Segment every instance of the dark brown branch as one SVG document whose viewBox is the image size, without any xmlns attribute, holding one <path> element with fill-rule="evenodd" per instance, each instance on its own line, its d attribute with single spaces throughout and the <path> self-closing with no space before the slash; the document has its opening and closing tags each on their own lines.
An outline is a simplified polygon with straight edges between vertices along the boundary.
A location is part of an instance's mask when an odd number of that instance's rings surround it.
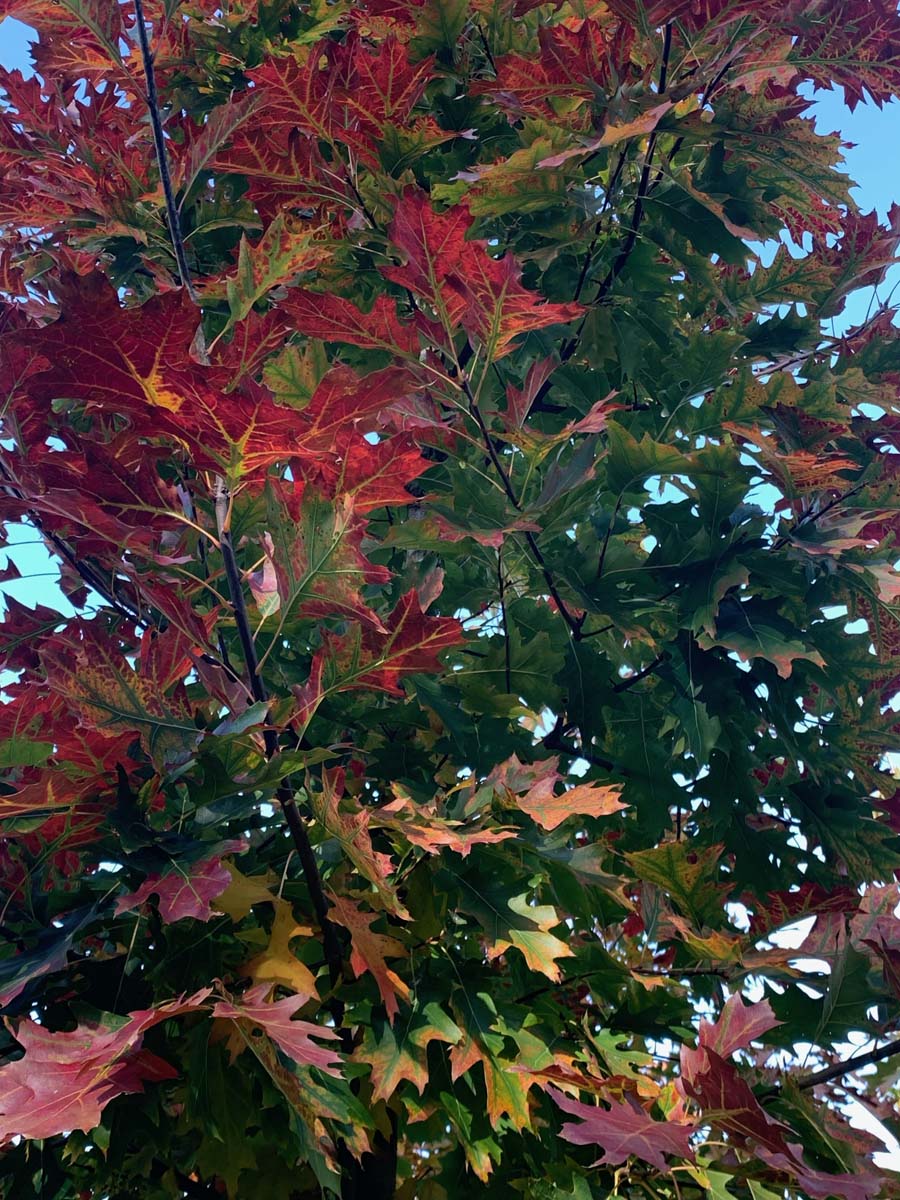
<svg viewBox="0 0 900 1200">
<path fill-rule="evenodd" d="M 286 778 L 275 791 L 298 856 L 322 936 L 323 947 L 332 987 L 343 977 L 343 953 L 336 929 L 328 915 L 329 905 L 305 824 L 299 812 L 291 783 Z M 220 483 L 216 498 L 219 538 L 232 609 L 245 662 L 251 694 L 257 703 L 267 703 L 268 694 L 261 674 L 248 616 L 240 573 L 235 556 L 228 518 L 228 494 Z M 263 735 L 267 759 L 274 759 L 280 750 L 276 729 L 265 727 Z M 336 1024 L 339 1028 L 343 1019 L 342 1005 L 335 1001 L 332 1008 Z"/>
<path fill-rule="evenodd" d="M 617 500 L 613 513 L 607 526 L 598 561 L 597 572 L 597 580 L 602 578 L 605 561 L 612 532 L 620 510 L 624 495 L 620 494 Z"/>
<path fill-rule="evenodd" d="M 790 534 L 780 537 L 773 546 L 773 550 L 779 550 L 790 540 L 790 536 L 804 528 L 811 526 L 846 500 L 861 491 L 865 484 L 859 483 L 825 504 L 819 511 L 813 512 L 812 508 L 807 508 L 800 516 L 791 528 Z"/>
<path fill-rule="evenodd" d="M 547 749 L 559 751 L 572 758 L 580 758 L 602 769 L 612 772 L 615 768 L 615 764 L 610 760 L 595 754 L 588 748 L 583 748 L 571 742 L 565 740 L 560 730 L 559 720 L 556 727 L 542 739 L 543 744 Z"/>
<path fill-rule="evenodd" d="M 593 302 L 596 305 L 602 302 L 625 267 L 636 244 L 640 225 L 644 214 L 644 204 L 648 194 L 653 160 L 657 142 L 657 134 L 655 130 L 650 136 L 628 232 L 624 243 L 598 290 Z M 672 38 L 672 25 L 667 23 L 665 30 L 663 50 L 660 72 L 660 95 L 664 91 L 667 80 Z"/>
<path fill-rule="evenodd" d="M 199 299 L 192 282 L 169 170 L 165 139 L 159 107 L 152 53 L 148 41 L 146 23 L 143 10 L 142 0 L 134 0 L 137 32 L 145 78 L 148 109 L 153 135 L 157 161 L 164 196 L 166 216 L 181 282 L 193 302 L 198 303 Z"/>
<path fill-rule="evenodd" d="M 191 489 L 187 480 L 181 477 L 180 492 L 186 516 L 194 525 L 199 527 L 196 508 Z M 217 635 L 217 642 L 222 666 L 231 679 L 240 684 L 243 682 L 231 663 L 223 632 L 219 629 Z M 209 540 L 202 533 L 198 535 L 198 557 L 203 578 L 207 583 L 210 577 L 209 564 Z"/>
<path fill-rule="evenodd" d="M 499 601 L 504 642 L 504 665 L 506 694 L 510 694 L 512 690 L 511 681 L 511 648 L 505 597 L 506 585 L 503 573 L 502 550 L 498 548 L 497 561 L 497 566 Z"/>
<path fill-rule="evenodd" d="M 794 1086 L 804 1091 L 843 1077 L 850 1073 L 900 1054 L 900 1039 L 896 1039 L 862 1055 L 855 1056 L 833 1065 L 791 1080 Z M 761 1100 L 779 1094 L 781 1085 L 776 1083 L 757 1094 Z"/>
<path fill-rule="evenodd" d="M 592 303 L 596 305 L 603 300 L 628 260 L 636 242 L 638 230 L 643 214 L 643 207 L 647 192 L 657 137 L 655 130 L 649 141 L 631 224 L 626 242 L 601 285 Z M 603 219 L 627 157 L 623 149 L 608 185 L 593 236 L 585 256 L 574 293 L 574 300 L 578 302 L 584 288 L 599 240 Z M 666 24 L 660 70 L 658 94 L 662 95 L 666 91 L 672 40 L 672 25 Z M 582 318 L 575 333 L 563 343 L 560 349 L 560 361 L 563 365 L 573 356 L 578 346 L 587 318 L 586 314 Z M 529 408 L 529 412 L 542 403 L 552 386 L 552 379 L 548 379 L 539 388 Z"/>
<path fill-rule="evenodd" d="M 482 45 L 491 68 L 494 73 L 496 78 L 498 74 L 497 66 L 486 34 L 480 22 L 476 20 L 475 27 L 479 35 Z"/>
<path fill-rule="evenodd" d="M 45 529 L 39 515 L 34 511 L 29 509 L 26 516 L 41 536 L 76 572 L 87 586 L 96 592 L 121 616 L 138 626 L 146 625 L 146 621 L 141 619 L 139 612 L 118 595 L 114 576 L 107 582 L 91 563 L 79 559 L 61 536 Z M 13 476 L 4 464 L 0 463 L 0 476 L 5 482 L 5 491 L 23 503 L 28 504 L 25 495 L 16 484 Z"/>
<path fill-rule="evenodd" d="M 642 669 L 634 674 L 624 679 L 613 687 L 613 692 L 618 693 L 622 693 L 628 690 L 638 682 L 655 672 L 667 657 L 666 653 L 660 653 L 652 662 Z"/>
</svg>

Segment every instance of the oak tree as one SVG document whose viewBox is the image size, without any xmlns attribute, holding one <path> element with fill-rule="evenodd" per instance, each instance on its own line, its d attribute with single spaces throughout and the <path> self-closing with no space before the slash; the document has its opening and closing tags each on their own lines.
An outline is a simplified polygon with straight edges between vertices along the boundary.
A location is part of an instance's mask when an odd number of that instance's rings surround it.
<svg viewBox="0 0 900 1200">
<path fill-rule="evenodd" d="M 34 74 L 3 71 L 0 122 L 0 512 L 7 546 L 28 528 L 58 564 L 58 600 L 5 600 L 0 810 L 0 1173 L 6 1198 L 310 1197 L 739 1200 L 897 1195 L 874 1136 L 849 1124 L 860 1104 L 894 1130 L 900 1019 L 900 795 L 890 754 L 900 750 L 900 573 L 900 338 L 889 299 L 877 296 L 864 323 L 836 325 L 852 292 L 882 283 L 900 240 L 900 207 L 883 223 L 853 203 L 839 135 L 818 129 L 809 108 L 814 87 L 842 88 L 847 104 L 883 103 L 900 92 L 900 19 L 891 0 L 2 0 L 0 10 L 35 27 Z"/>
</svg>

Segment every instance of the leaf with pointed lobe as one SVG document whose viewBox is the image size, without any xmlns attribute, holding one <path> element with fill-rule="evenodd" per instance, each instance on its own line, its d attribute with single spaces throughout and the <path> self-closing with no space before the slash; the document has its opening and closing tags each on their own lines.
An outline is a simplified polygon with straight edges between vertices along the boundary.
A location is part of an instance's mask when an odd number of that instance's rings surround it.
<svg viewBox="0 0 900 1200">
<path fill-rule="evenodd" d="M 410 674 L 440 672 L 442 667 L 439 655 L 445 650 L 461 644 L 464 640 L 460 622 L 456 618 L 427 616 L 422 610 L 417 592 L 413 589 L 403 595 L 387 619 L 385 633 L 363 630 L 359 665 L 355 667 L 354 687 L 369 687 L 396 695 L 402 694 L 401 679 Z"/>
<path fill-rule="evenodd" d="M 297 432 L 297 452 L 316 453 L 331 452 L 336 442 L 352 427 L 365 434 L 376 427 L 374 419 L 402 399 L 418 391 L 418 383 L 403 366 L 392 366 L 361 376 L 344 365 L 332 367 L 319 383 L 309 401 L 295 421 Z"/>
<path fill-rule="evenodd" d="M 633 137 L 640 137 L 653 132 L 661 120 L 673 107 L 673 102 L 667 100 L 647 110 L 631 120 L 618 124 L 607 125 L 601 137 L 545 158 L 537 165 L 544 169 L 556 169 L 572 158 L 590 154 L 614 145 Z"/>
<path fill-rule="evenodd" d="M 223 854 L 236 852 L 246 848 L 246 843 L 234 842 L 221 847 L 215 855 L 198 861 L 185 869 L 178 866 L 165 874 L 148 876 L 137 890 L 117 898 L 116 905 L 117 915 L 143 905 L 153 896 L 157 896 L 157 905 L 161 920 L 166 924 L 187 918 L 208 922 L 213 918 L 217 907 L 214 902 L 232 884 L 232 877 L 223 859 Z"/>
<path fill-rule="evenodd" d="M 366 1034 L 366 1039 L 355 1057 L 372 1067 L 373 1099 L 389 1099 L 404 1080 L 412 1083 L 421 1097 L 428 1083 L 427 1048 L 433 1040 L 454 1045 L 463 1037 L 462 1032 L 436 1003 L 428 1003 L 423 1010 L 425 1021 L 406 1028 L 398 1039 L 390 1026 L 386 1027 L 377 1041 L 370 1026 Z"/>
<path fill-rule="evenodd" d="M 635 29 L 630 22 L 619 22 L 603 14 L 600 19 L 591 18 L 541 27 L 539 31 L 539 54 L 507 53 L 496 59 L 496 78 L 476 82 L 473 91 L 490 96 L 515 120 L 529 114 L 558 120 L 558 115 L 578 114 L 585 103 L 595 97 L 599 89 L 606 90 L 618 70 L 627 64 Z"/>
<path fill-rule="evenodd" d="M 335 1030 L 303 1020 L 292 1019 L 295 1013 L 311 999 L 308 994 L 296 994 L 274 1001 L 265 999 L 271 990 L 269 984 L 263 983 L 250 989 L 235 1001 L 218 1001 L 212 1011 L 213 1017 L 236 1022 L 250 1029 L 262 1029 L 288 1057 L 298 1064 L 314 1066 L 329 1075 L 340 1076 L 340 1061 L 333 1051 L 317 1045 L 312 1039 L 336 1040 L 338 1036 Z"/>
<path fill-rule="evenodd" d="M 310 341 L 302 350 L 298 345 L 288 344 L 276 354 L 269 357 L 263 368 L 263 378 L 276 403 L 301 411 L 309 402 L 317 386 L 329 369 L 329 364 L 324 345 L 320 342 Z"/>
<path fill-rule="evenodd" d="M 550 931 L 561 923 L 559 914 L 553 906 L 530 903 L 527 893 L 508 898 L 504 910 L 492 910 L 482 918 L 488 944 L 486 952 L 488 961 L 493 961 L 513 947 L 519 950 L 529 968 L 557 983 L 562 979 L 562 971 L 556 960 L 575 956 L 572 948 Z M 468 912 L 474 907 L 482 911 L 481 901 L 474 903 L 466 896 L 465 907 Z"/>
<path fill-rule="evenodd" d="M 268 576 L 263 576 L 264 589 L 256 592 L 265 598 L 264 611 L 278 615 L 281 628 L 287 620 L 342 618 L 382 628 L 381 619 L 363 600 L 362 590 L 367 584 L 387 582 L 388 572 L 370 561 L 360 547 L 366 531 L 365 523 L 356 512 L 352 495 L 340 495 L 335 503 L 329 503 L 313 489 L 272 482 L 269 488 L 268 520 L 269 530 L 264 546 Z"/>
<path fill-rule="evenodd" d="M 203 124 L 190 130 L 183 151 L 178 157 L 174 182 L 183 193 L 182 206 L 196 184 L 211 171 L 217 155 L 230 140 L 238 129 L 258 111 L 262 98 L 258 93 L 250 92 L 243 96 L 219 105 L 208 114 Z"/>
<path fill-rule="evenodd" d="M 115 738 L 127 729 L 138 733 L 145 751 L 157 762 L 174 762 L 187 756 L 199 740 L 199 732 L 193 721 L 190 706 L 178 683 L 169 697 L 151 668 L 134 671 L 117 644 L 88 625 L 75 622 L 46 643 L 40 651 L 41 664 L 54 691 L 66 701 L 82 723 L 106 737 Z M 170 631 L 159 637 L 166 642 L 174 641 L 178 631 Z"/>
<path fill-rule="evenodd" d="M 411 289 L 426 300 L 448 332 L 460 325 L 487 346 L 495 359 L 509 352 L 513 341 L 520 333 L 574 320 L 584 312 L 580 304 L 551 304 L 521 285 L 521 270 L 511 254 L 499 260 L 488 255 L 486 242 L 466 240 L 472 221 L 459 207 L 438 215 L 423 192 L 409 188 L 398 201 L 388 235 L 405 259 L 403 267 L 382 267 L 382 272 L 389 280 Z"/>
<path fill-rule="evenodd" d="M 274 914 L 266 949 L 246 962 L 241 969 L 241 974 L 252 979 L 255 984 L 269 986 L 278 985 L 307 996 L 316 995 L 315 977 L 303 961 L 298 958 L 290 946 L 297 937 L 309 938 L 313 932 L 310 926 L 297 922 L 292 905 L 286 900 L 269 893 L 267 899 L 274 905 Z M 237 907 L 241 912 L 245 906 L 246 900 Z M 259 900 L 252 903 L 262 902 L 266 897 L 260 896 Z"/>
<path fill-rule="evenodd" d="M 633 1155 L 652 1165 L 659 1171 L 666 1172 L 670 1169 L 666 1155 L 693 1161 L 690 1139 L 695 1125 L 653 1119 L 632 1097 L 622 1101 L 611 1099 L 608 1107 L 573 1100 L 553 1088 L 550 1093 L 556 1104 L 565 1112 L 580 1119 L 580 1123 L 567 1122 L 561 1129 L 562 1138 L 579 1145 L 599 1145 L 605 1150 L 598 1162 L 614 1166 L 622 1164 Z"/>
<path fill-rule="evenodd" d="M 425 322 L 418 318 L 411 322 L 402 322 L 397 315 L 396 302 L 389 296 L 379 294 L 370 310 L 364 313 L 351 300 L 326 292 L 313 292 L 303 288 L 293 288 L 278 307 L 291 320 L 298 332 L 307 337 L 353 345 L 363 348 L 394 350 L 410 356 L 417 356 L 420 349 L 419 329 Z"/>
<path fill-rule="evenodd" d="M 754 911 L 751 917 L 750 931 L 760 936 L 789 924 L 808 915 L 831 912 L 845 914 L 855 913 L 859 906 L 859 894 L 853 889 L 844 885 L 828 890 L 820 884 L 806 882 L 792 889 L 771 891 L 754 900 Z"/>
<path fill-rule="evenodd" d="M 685 1087 L 690 1087 L 703 1072 L 707 1062 L 704 1051 L 711 1050 L 724 1059 L 739 1049 L 745 1049 L 754 1041 L 782 1023 L 776 1018 L 767 1000 L 745 1005 L 741 993 L 734 993 L 726 1002 L 717 1020 L 713 1023 L 706 1020 L 701 1022 L 697 1049 L 693 1049 L 683 1046 L 681 1052 L 681 1077 Z"/>
<path fill-rule="evenodd" d="M 229 882 L 225 890 L 215 898 L 217 911 L 223 912 L 235 922 L 240 921 L 250 913 L 254 905 L 261 903 L 275 903 L 275 898 L 270 886 L 278 881 L 266 875 L 246 876 L 231 862 L 224 862 L 224 866 L 229 876 Z"/>
<path fill-rule="evenodd" d="M 551 303 L 521 284 L 522 270 L 511 253 L 496 261 L 485 252 L 475 253 L 476 243 L 471 242 L 466 245 L 472 247 L 456 269 L 448 270 L 446 282 L 458 292 L 464 304 L 461 317 L 462 326 L 486 346 L 495 361 L 511 352 L 513 342 L 521 334 L 559 324 L 567 324 L 584 315 L 584 308 L 577 302 Z"/>
<path fill-rule="evenodd" d="M 625 858 L 639 879 L 652 883 L 666 891 L 678 907 L 700 926 L 707 924 L 714 926 L 722 924 L 725 898 L 729 890 L 728 884 L 719 882 L 718 864 L 724 848 L 721 844 L 694 848 L 688 840 L 665 841 L 652 849 L 625 853 Z"/>
<path fill-rule="evenodd" d="M 99 916 L 99 906 L 91 906 L 74 910 L 55 920 L 51 929 L 41 931 L 33 947 L 0 960 L 0 1009 L 5 1008 L 18 998 L 28 985 L 39 978 L 66 968 L 68 953 L 78 935 Z"/>
<path fill-rule="evenodd" d="M 840 1197 L 844 1200 L 872 1200 L 881 1193 L 885 1183 L 884 1175 L 861 1171 L 839 1174 L 823 1172 L 809 1166 L 803 1159 L 803 1146 L 792 1142 L 789 1154 L 775 1152 L 763 1146 L 760 1151 L 760 1157 L 772 1170 L 789 1175 L 791 1182 L 795 1182 L 814 1200 L 827 1200 L 831 1197 Z"/>
<path fill-rule="evenodd" d="M 769 1117 L 754 1094 L 747 1081 L 741 1076 L 733 1065 L 708 1046 L 692 1051 L 682 1047 L 682 1059 L 688 1063 L 688 1072 L 680 1076 L 677 1086 L 680 1091 L 698 1104 L 703 1115 L 729 1134 L 740 1145 L 748 1145 L 777 1154 L 787 1153 L 787 1137 L 791 1132 L 789 1127 Z"/>
<path fill-rule="evenodd" d="M 557 795 L 554 780 L 546 779 L 536 784 L 523 796 L 516 797 L 514 803 L 544 829 L 553 830 L 573 815 L 599 817 L 614 815 L 630 806 L 620 800 L 621 786 L 589 783 L 573 785 Z"/>
<path fill-rule="evenodd" d="M 517 830 L 494 828 L 480 824 L 448 819 L 440 815 L 437 802 L 429 805 L 416 804 L 400 785 L 394 784 L 395 799 L 379 807 L 373 817 L 374 823 L 399 834 L 412 844 L 418 846 L 431 855 L 439 854 L 445 848 L 466 857 L 476 845 L 497 843 L 517 837 Z"/>
<path fill-rule="evenodd" d="M 144 1033 L 154 1025 L 173 1016 L 199 1009 L 211 990 L 205 988 L 192 996 L 130 1013 L 127 1019 L 116 1024 L 84 1023 L 70 1031 L 53 1031 L 29 1019 L 21 1021 L 13 1034 L 25 1052 L 23 1057 L 0 1067 L 0 1143 L 17 1136 L 33 1139 L 48 1138 L 67 1130 L 78 1129 L 88 1132 L 99 1124 L 104 1107 L 117 1096 L 142 1090 L 144 1080 L 171 1077 L 175 1072 L 154 1058 L 142 1061 L 140 1051 Z"/>
<path fill-rule="evenodd" d="M 826 663 L 820 652 L 789 632 L 787 623 L 767 606 L 743 601 L 727 594 L 721 601 L 716 618 L 714 633 L 699 633 L 696 643 L 704 650 L 720 647 L 733 652 L 745 663 L 759 657 L 774 665 L 779 676 L 783 679 L 790 678 L 796 662 L 805 660 L 819 667 L 825 667 Z"/>
<path fill-rule="evenodd" d="M 408 48 L 396 36 L 387 36 L 374 51 L 362 38 L 352 37 L 349 56 L 355 80 L 343 100 L 347 113 L 355 117 L 364 139 L 382 133 L 387 125 L 404 126 L 408 124 L 413 110 L 434 71 L 434 59 L 430 56 L 411 62 Z"/>
<path fill-rule="evenodd" d="M 79 307 L 44 330 L 32 330 L 27 337 L 27 346 L 48 361 L 50 367 L 29 383 L 29 390 L 47 400 L 64 398 L 120 413 L 128 411 L 129 404 L 178 412 L 186 402 L 191 390 L 193 373 L 187 352 L 198 324 L 197 310 L 186 298 L 169 296 L 152 299 L 138 311 L 122 309 L 113 289 L 98 275 L 68 285 Z"/>
<path fill-rule="evenodd" d="M 224 280 L 225 295 L 230 309 L 229 325 L 240 322 L 249 314 L 254 305 L 274 288 L 289 281 L 298 274 L 320 266 L 332 253 L 320 230 L 295 226 L 280 213 L 266 228 L 261 238 L 253 245 L 243 236 L 239 245 L 237 271 Z"/>
<path fill-rule="evenodd" d="M 513 1070 L 509 1060 L 497 1056 L 486 1050 L 481 1052 L 481 1060 L 485 1081 L 487 1114 L 496 1129 L 498 1122 L 505 1118 L 512 1128 L 519 1130 L 530 1128 L 532 1124 L 528 1096 L 533 1080 L 530 1072 Z"/>
<path fill-rule="evenodd" d="M 409 1004 L 410 998 L 410 989 L 387 965 L 386 958 L 407 958 L 406 947 L 396 939 L 388 935 L 371 931 L 371 926 L 380 919 L 380 914 L 363 912 L 353 898 L 330 893 L 331 907 L 330 916 L 350 932 L 352 948 L 350 960 L 351 969 L 357 978 L 367 971 L 372 974 L 383 1001 L 389 1024 L 393 1024 L 395 1017 L 399 1010 L 398 997 Z"/>
<path fill-rule="evenodd" d="M 308 792 L 311 810 L 327 835 L 337 840 L 343 853 L 361 876 L 375 889 L 384 908 L 402 919 L 409 919 L 409 914 L 397 895 L 396 887 L 391 878 L 394 866 L 391 856 L 374 848 L 369 831 L 371 813 L 353 798 L 345 795 L 345 771 L 339 767 L 333 770 L 323 768 L 321 774 L 321 789 L 310 788 Z"/>
<path fill-rule="evenodd" d="M 302 469 L 304 477 L 321 493 L 331 498 L 346 497 L 351 500 L 354 511 L 361 514 L 389 505 L 409 505 L 415 501 L 407 486 L 428 470 L 431 464 L 422 454 L 410 435 L 401 433 L 374 443 L 350 434 L 341 435 L 335 440 L 333 456 L 322 456 Z"/>
</svg>

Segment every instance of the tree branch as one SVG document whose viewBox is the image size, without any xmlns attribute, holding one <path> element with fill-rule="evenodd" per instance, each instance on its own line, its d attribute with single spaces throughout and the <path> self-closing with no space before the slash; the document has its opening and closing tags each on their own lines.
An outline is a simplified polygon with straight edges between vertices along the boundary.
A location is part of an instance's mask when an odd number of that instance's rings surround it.
<svg viewBox="0 0 900 1200">
<path fill-rule="evenodd" d="M 665 652 L 658 655 L 652 662 L 642 669 L 634 674 L 624 679 L 613 687 L 613 692 L 618 694 L 626 691 L 643 679 L 655 672 L 660 665 L 664 662 L 667 656 Z"/>
<path fill-rule="evenodd" d="M 652 164 L 657 142 L 657 134 L 655 130 L 650 136 L 628 232 L 624 243 L 598 290 L 593 302 L 594 306 L 601 303 L 626 265 L 636 243 L 640 224 L 643 217 L 645 200 L 648 194 Z M 672 26 L 670 22 L 665 28 L 664 41 L 660 73 L 659 95 L 664 91 L 667 80 L 672 38 Z"/>
<path fill-rule="evenodd" d="M 323 949 L 333 987 L 343 976 L 343 953 L 336 929 L 328 916 L 329 905 L 305 824 L 299 812 L 291 783 L 286 779 L 277 787 L 276 794 L 297 853 L 322 935 Z M 260 670 L 243 592 L 243 587 L 231 536 L 228 510 L 229 498 L 223 482 L 217 486 L 216 509 L 219 537 L 231 603 L 247 671 L 250 690 L 256 703 L 268 703 L 268 695 Z M 267 759 L 273 760 L 279 752 L 278 735 L 274 728 L 265 727 L 263 735 Z M 331 1007 L 337 1027 L 342 1025 L 343 1007 L 337 1000 Z"/>
<path fill-rule="evenodd" d="M 562 718 L 560 718 L 554 728 L 541 740 L 546 749 L 557 750 L 573 758 L 580 758 L 605 770 L 612 771 L 616 769 L 613 761 L 595 754 L 588 748 L 583 748 L 565 740 L 561 734 Z"/>
<path fill-rule="evenodd" d="M 142 0 L 134 0 L 137 32 L 146 84 L 147 101 L 161 183 L 163 190 L 167 222 L 182 285 L 193 302 L 198 303 L 199 299 L 192 282 L 169 170 L 163 127 L 159 108 L 153 59 L 148 40 Z"/>
<path fill-rule="evenodd" d="M 657 137 L 655 130 L 650 137 L 631 224 L 626 242 L 600 286 L 592 304 L 596 306 L 603 300 L 628 260 L 636 242 L 639 225 L 643 215 L 643 204 L 647 191 Z M 593 236 L 581 268 L 574 295 L 575 302 L 580 299 L 599 240 L 602 219 L 611 201 L 612 192 L 617 183 L 627 157 L 623 149 L 609 182 Z M 672 38 L 672 26 L 670 22 L 665 28 L 663 49 L 660 69 L 658 94 L 662 95 L 667 87 Z M 563 343 L 560 349 L 560 363 L 565 364 L 576 351 L 587 317 L 586 313 L 574 334 Z M 552 379 L 547 379 L 538 390 L 529 408 L 529 412 L 542 402 L 552 386 Z"/>
<path fill-rule="evenodd" d="M 498 455 L 487 426 L 467 379 L 461 376 L 461 385 L 468 401 L 470 413 L 477 424 L 490 459 L 500 479 L 507 496 L 514 508 L 521 513 L 522 507 L 503 464 Z M 534 560 L 543 573 L 549 592 L 576 642 L 582 639 L 583 618 L 576 618 L 560 595 L 551 571 L 533 533 L 525 530 L 524 537 Z"/>
<path fill-rule="evenodd" d="M 900 1039 L 896 1039 L 878 1048 L 864 1054 L 852 1057 L 836 1064 L 802 1076 L 793 1080 L 793 1085 L 801 1090 L 807 1090 L 843 1077 L 850 1073 L 900 1054 Z M 756 1095 L 762 1099 L 769 1098 L 780 1093 L 781 1083 L 775 1083 Z"/>
<path fill-rule="evenodd" d="M 503 573 L 502 548 L 498 548 L 497 557 L 497 568 L 499 600 L 502 628 L 504 640 L 504 661 L 505 685 L 507 694 L 511 694 L 512 689 L 511 682 L 511 649 L 505 597 L 506 585 Z"/>
</svg>

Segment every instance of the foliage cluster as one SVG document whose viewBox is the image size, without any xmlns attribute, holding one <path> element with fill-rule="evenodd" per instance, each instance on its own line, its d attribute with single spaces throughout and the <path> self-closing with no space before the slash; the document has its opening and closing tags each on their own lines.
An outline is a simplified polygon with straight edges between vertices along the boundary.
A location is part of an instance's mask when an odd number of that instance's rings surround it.
<svg viewBox="0 0 900 1200">
<path fill-rule="evenodd" d="M 900 209 L 884 224 L 852 203 L 838 135 L 818 132 L 808 112 L 810 86 L 842 87 L 848 103 L 882 103 L 900 91 L 900 22 L 892 0 L 146 0 L 1 0 L 0 9 L 36 27 L 35 76 L 4 72 L 0 124 L 1 517 L 9 541 L 27 524 L 58 559 L 64 605 L 28 607 L 8 597 L 0 640 L 7 676 L 0 757 L 1 1194 L 12 1198 L 341 1197 L 685 1200 L 872 1199 L 898 1190 L 870 1159 L 878 1140 L 849 1127 L 848 1095 L 892 1123 L 900 1004 L 900 797 L 887 754 L 900 748 L 894 697 L 900 683 L 900 338 L 888 303 L 839 337 L 829 330 L 853 290 L 882 282 L 900 237 Z M 846 1045 L 862 1030 L 875 1052 L 845 1062 Z M 777 936 L 805 918 L 803 941 Z"/>
</svg>

